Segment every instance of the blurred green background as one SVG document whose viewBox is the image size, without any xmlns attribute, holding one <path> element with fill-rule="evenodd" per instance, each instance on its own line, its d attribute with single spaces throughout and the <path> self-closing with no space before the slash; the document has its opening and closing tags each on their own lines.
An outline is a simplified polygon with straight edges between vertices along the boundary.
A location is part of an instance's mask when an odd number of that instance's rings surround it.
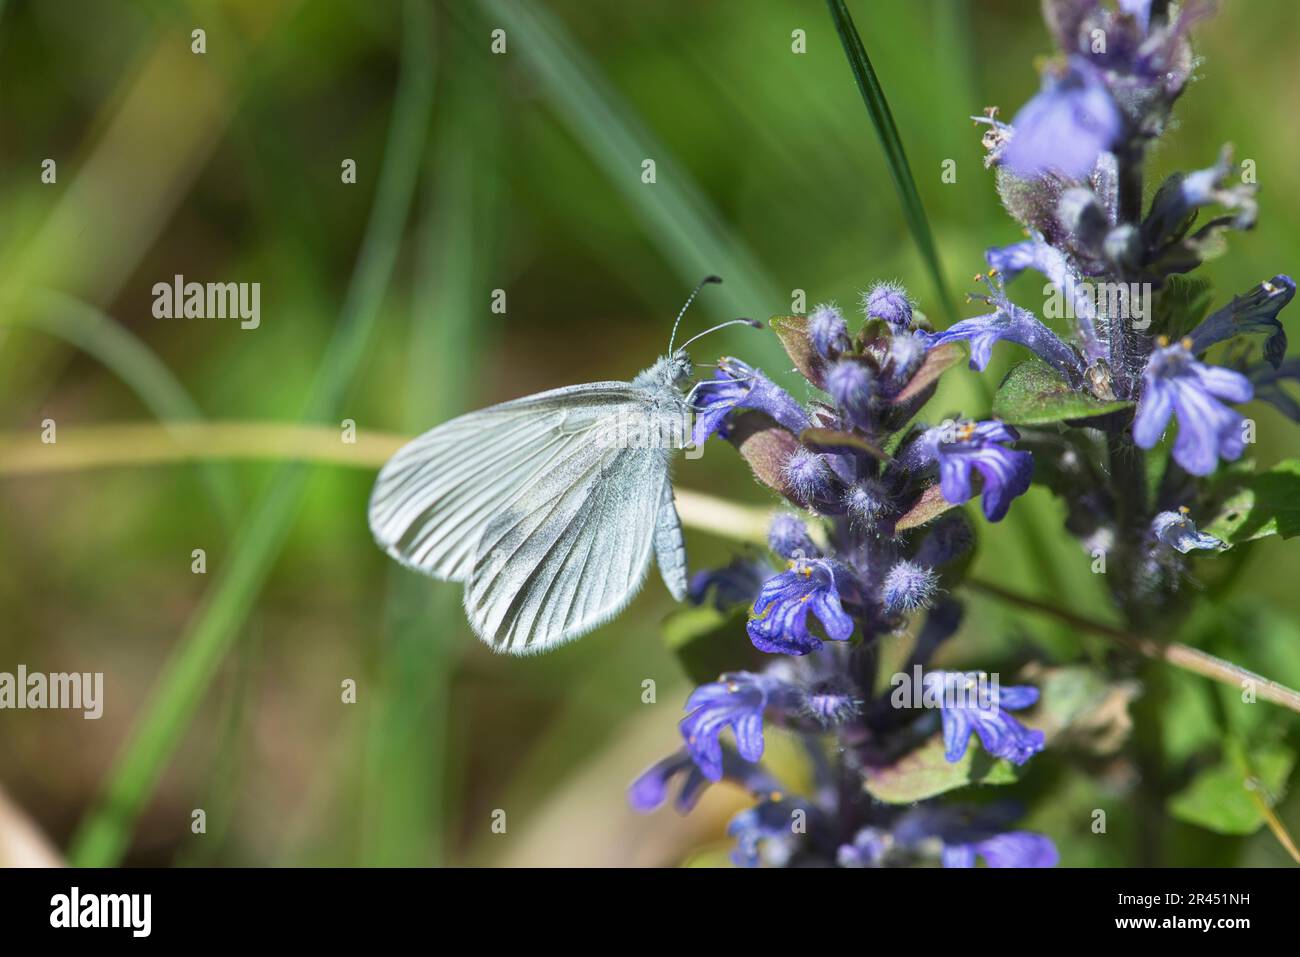
<svg viewBox="0 0 1300 957">
<path fill-rule="evenodd" d="M 873 280 L 900 278 L 940 326 L 948 323 L 904 225 L 887 170 L 823 4 L 776 0 L 639 4 L 507 0 L 389 3 L 272 0 L 9 3 L 0 6 L 0 405 L 6 437 L 33 437 L 48 418 L 64 429 L 164 418 L 356 424 L 360 432 L 416 432 L 473 407 L 572 382 L 630 377 L 664 350 L 672 316 L 700 275 L 720 273 L 686 324 L 790 312 L 793 290 L 850 307 Z M 692 817 L 632 814 L 623 791 L 636 772 L 674 747 L 686 681 L 658 633 L 672 604 L 655 575 L 629 612 L 588 638 L 541 658 L 495 657 L 465 627 L 458 588 L 401 571 L 371 545 L 364 510 L 374 468 L 241 461 L 0 475 L 0 669 L 104 671 L 107 702 L 101 721 L 59 711 L 0 713 L 0 786 L 58 852 L 90 864 L 665 864 L 715 845 L 743 796 L 717 787 Z M 1019 238 L 997 203 L 970 115 L 998 103 L 1008 117 L 1038 87 L 1033 58 L 1051 51 L 1036 3 L 1019 0 L 876 0 L 849 4 L 894 111 L 952 288 L 963 293 L 987 246 Z M 1300 8 L 1289 0 L 1235 2 L 1198 31 L 1203 63 L 1151 165 L 1148 192 L 1167 171 L 1208 166 L 1224 141 L 1258 166 L 1261 224 L 1205 269 L 1221 301 L 1276 273 L 1300 269 L 1300 125 L 1285 119 L 1300 90 L 1295 60 Z M 1148 863 L 1128 801 L 1138 768 L 1119 759 L 1092 769 L 1052 765 L 1015 791 L 1037 807 L 1029 822 L 1055 837 L 1068 865 Z M 980 526 L 984 575 L 1104 619 L 1109 610 L 1087 556 L 1060 531 L 1057 503 L 1036 489 L 1000 527 Z M 1260 619 L 1213 618 L 1197 640 L 1293 687 L 1300 683 L 1294 543 L 1259 542 L 1235 586 Z M 1093 640 L 973 597 L 954 660 L 1067 660 L 1100 653 Z M 261 328 L 242 331 L 234 320 L 155 320 L 151 287 L 179 273 L 192 281 L 261 282 Z M 1164 746 L 1171 780 L 1215 757 L 1215 710 L 1206 682 L 1174 675 Z M 1267 830 L 1240 841 L 1169 822 L 1155 863 L 1284 864 L 1288 857 Z M 721 443 L 676 470 L 678 485 L 756 504 L 769 499 Z M 927 414 L 979 413 L 1017 350 L 1008 347 L 983 376 L 952 372 Z M 731 330 L 697 346 L 697 361 L 733 352 L 781 375 L 785 366 L 771 335 Z M 1259 406 L 1259 461 L 1296 454 L 1296 427 Z M 1247 717 L 1228 699 L 1228 718 L 1295 741 L 1295 716 L 1263 704 Z M 734 545 L 688 530 L 692 569 L 725 561 Z M 1089 833 L 1088 808 L 1114 808 L 1107 836 Z M 208 574 L 191 573 L 193 548 L 207 550 Z M 1279 813 L 1296 830 L 1300 803 L 1291 798 Z M 207 833 L 191 833 L 193 809 L 206 810 Z M 44 159 L 57 161 L 57 183 L 40 182 Z M 341 183 L 343 160 L 356 160 L 357 183 Z M 355 705 L 339 699 L 346 678 L 358 683 Z M 806 31 L 807 53 L 791 52 L 793 30 Z M 940 181 L 945 159 L 956 160 L 957 183 Z M 656 704 L 642 703 L 643 680 L 657 682 Z M 642 183 L 642 160 L 655 160 L 656 183 Z M 505 30 L 506 53 L 491 53 L 494 29 Z M 206 53 L 190 51 L 196 28 L 206 31 Z M 506 834 L 491 830 L 495 810 L 506 811 Z"/>
</svg>

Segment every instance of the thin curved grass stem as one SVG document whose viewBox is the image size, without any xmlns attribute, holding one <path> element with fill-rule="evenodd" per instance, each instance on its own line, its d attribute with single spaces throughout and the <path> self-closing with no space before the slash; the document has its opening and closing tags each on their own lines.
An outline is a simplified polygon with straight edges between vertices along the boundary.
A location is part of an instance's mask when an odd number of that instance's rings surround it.
<svg viewBox="0 0 1300 957">
<path fill-rule="evenodd" d="M 1300 713 L 1300 692 L 1227 661 L 1179 642 L 1170 642 L 1135 635 L 1120 628 L 1080 616 L 1062 607 L 1019 594 L 992 583 L 976 579 L 968 579 L 963 583 L 965 587 L 981 592 L 1004 602 L 1054 618 L 1078 629 L 1107 637 L 1137 653 L 1240 689 L 1250 684 L 1258 697 Z"/>
</svg>

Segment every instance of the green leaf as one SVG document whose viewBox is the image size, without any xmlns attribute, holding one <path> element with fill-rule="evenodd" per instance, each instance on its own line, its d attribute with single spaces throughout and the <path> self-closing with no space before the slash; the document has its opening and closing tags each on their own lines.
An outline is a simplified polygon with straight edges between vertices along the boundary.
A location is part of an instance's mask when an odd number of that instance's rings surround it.
<svg viewBox="0 0 1300 957">
<path fill-rule="evenodd" d="M 1044 362 L 1035 359 L 1021 363 L 1012 368 L 998 389 L 992 405 L 993 415 L 1012 425 L 1039 425 L 1093 417 L 1129 408 L 1134 404 L 1128 401 L 1101 401 L 1083 392 L 1074 390 L 1058 372 Z"/>
<path fill-rule="evenodd" d="M 721 673 L 760 666 L 762 654 L 756 650 L 746 634 L 746 615 L 742 612 L 724 614 L 711 605 L 679 609 L 664 619 L 663 634 L 665 644 L 677 657 L 687 675 L 697 684 L 714 682 Z"/>
<path fill-rule="evenodd" d="M 738 414 L 734 413 L 730 425 L 729 439 L 749 465 L 758 481 L 794 501 L 785 472 L 785 466 L 789 459 L 800 448 L 797 439 L 765 414 L 756 410 L 745 410 Z"/>
<path fill-rule="evenodd" d="M 1223 739 L 1223 730 L 1220 726 L 1214 696 L 1216 692 L 1203 677 L 1177 669 L 1170 669 L 1166 682 L 1165 700 L 1161 709 L 1162 734 L 1160 744 L 1165 757 L 1166 766 L 1172 769 L 1186 767 L 1188 761 L 1213 747 L 1217 747 Z"/>
<path fill-rule="evenodd" d="M 1224 660 L 1293 686 L 1300 675 L 1300 622 L 1285 608 L 1275 606 L 1261 596 L 1243 594 L 1202 601 L 1180 630 L 1185 642 Z M 1256 704 L 1258 689 L 1248 684 L 1206 683 L 1197 676 L 1181 672 L 1177 675 L 1201 688 L 1199 708 L 1209 718 L 1198 721 L 1189 708 L 1164 718 L 1165 738 L 1185 742 L 1183 758 L 1197 751 L 1220 746 L 1227 730 L 1244 742 L 1249 749 L 1277 743 L 1286 732 L 1285 723 L 1280 723 L 1272 709 L 1262 709 Z"/>
<path fill-rule="evenodd" d="M 843 46 L 855 79 L 884 152 L 887 164 L 910 230 L 934 281 L 937 291 L 950 317 L 956 317 L 957 313 L 943 277 L 940 264 L 925 212 L 899 134 L 883 91 L 844 0 L 827 0 L 830 14 Z"/>
<path fill-rule="evenodd" d="M 1014 783 L 1019 778 L 1019 769 L 1005 760 L 992 758 L 975 740 L 971 742 L 962 758 L 953 764 L 945 759 L 942 735 L 937 735 L 919 748 L 908 753 L 889 767 L 863 770 L 864 789 L 875 799 L 892 804 L 909 804 L 973 784 L 997 785 Z"/>
<path fill-rule="evenodd" d="M 1202 530 L 1230 544 L 1237 544 L 1273 535 L 1289 538 L 1300 533 L 1300 459 L 1287 459 L 1264 472 L 1244 476 L 1223 498 L 1218 513 Z"/>
<path fill-rule="evenodd" d="M 773 316 L 769 321 L 770 328 L 775 331 L 789 357 L 801 375 L 819 388 L 823 387 L 825 366 L 823 359 L 815 352 L 807 331 L 807 316 Z"/>
<path fill-rule="evenodd" d="M 1032 709 L 1015 715 L 1025 726 L 1043 731 L 1048 744 L 1058 741 L 1084 746 L 1095 754 L 1099 738 L 1109 747 L 1117 736 L 1111 720 L 1117 695 L 1123 695 L 1127 689 L 1106 683 L 1098 673 L 1084 665 L 1030 670 L 1015 682 L 1027 681 L 1036 684 L 1041 690 L 1040 702 Z M 1009 784 L 1019 779 L 1022 768 L 988 754 L 973 734 L 963 758 L 950 764 L 945 758 L 942 733 L 938 733 L 888 767 L 863 770 L 863 786 L 873 797 L 886 803 L 903 804 L 919 801 L 971 784 Z"/>
<path fill-rule="evenodd" d="M 1200 773 L 1188 787 L 1170 799 L 1168 808 L 1175 817 L 1222 834 L 1245 835 L 1257 831 L 1266 821 L 1261 803 L 1272 808 L 1282 797 L 1286 782 L 1295 763 L 1295 755 L 1290 749 L 1278 745 L 1262 748 L 1247 757 L 1239 748 L 1229 745 L 1230 753 L 1223 762 Z"/>
</svg>

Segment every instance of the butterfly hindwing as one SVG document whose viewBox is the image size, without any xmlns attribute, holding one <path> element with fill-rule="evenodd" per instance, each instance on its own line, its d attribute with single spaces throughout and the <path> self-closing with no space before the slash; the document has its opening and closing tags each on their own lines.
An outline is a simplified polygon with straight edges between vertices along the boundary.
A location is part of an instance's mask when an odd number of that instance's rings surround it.
<svg viewBox="0 0 1300 957">
<path fill-rule="evenodd" d="M 654 536 L 655 557 L 663 580 L 672 597 L 679 602 L 686 600 L 688 587 L 686 550 L 680 520 L 675 506 L 671 482 L 664 481 Z"/>
<path fill-rule="evenodd" d="M 664 449 L 606 448 L 593 464 L 574 457 L 559 465 L 513 506 L 490 521 L 479 541 L 465 595 L 465 611 L 477 633 L 499 650 L 520 653 L 540 652 L 591 630 L 624 609 L 643 584 L 652 551 L 663 488 L 668 482 L 668 458 Z"/>
</svg>

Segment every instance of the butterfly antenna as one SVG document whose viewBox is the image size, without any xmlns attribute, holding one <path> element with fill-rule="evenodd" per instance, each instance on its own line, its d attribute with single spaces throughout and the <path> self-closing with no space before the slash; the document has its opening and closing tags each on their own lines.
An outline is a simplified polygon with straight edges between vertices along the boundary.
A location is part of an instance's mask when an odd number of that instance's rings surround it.
<svg viewBox="0 0 1300 957">
<path fill-rule="evenodd" d="M 690 344 L 711 333 L 727 327 L 739 324 L 744 324 L 752 328 L 761 329 L 763 325 L 756 320 L 745 318 L 739 318 L 721 323 L 692 337 L 684 343 L 681 349 L 686 349 Z M 670 355 L 672 352 L 670 345 Z"/>
<path fill-rule="evenodd" d="M 679 312 L 672 330 L 668 350 L 669 355 L 673 355 L 673 344 L 677 330 L 684 315 L 687 310 L 706 284 L 722 284 L 722 279 L 715 275 L 708 275 L 701 280 L 691 293 Z"/>
</svg>

